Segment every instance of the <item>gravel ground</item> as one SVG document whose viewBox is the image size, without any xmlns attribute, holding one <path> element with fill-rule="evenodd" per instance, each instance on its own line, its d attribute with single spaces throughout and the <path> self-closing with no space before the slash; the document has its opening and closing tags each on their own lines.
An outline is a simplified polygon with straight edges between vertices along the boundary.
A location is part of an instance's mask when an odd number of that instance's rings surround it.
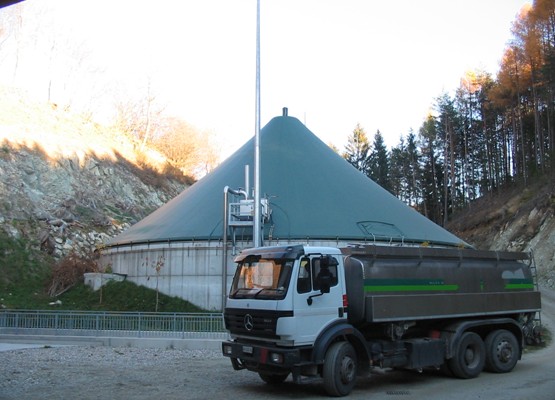
<svg viewBox="0 0 555 400">
<path fill-rule="evenodd" d="M 245 371 L 233 371 L 229 361 L 214 351 L 162 350 L 152 349 L 66 346 L 68 347 L 48 347 L 13 350 L 0 353 L 0 400 L 69 399 L 185 399 L 189 400 L 234 398 L 244 400 L 261 399 L 318 399 L 327 398 L 323 388 L 317 383 L 296 385 L 289 381 L 275 387 L 264 384 L 256 374 Z M 484 373 L 472 380 L 463 380 L 446 377 L 436 372 L 427 372 L 420 374 L 410 371 L 382 371 L 367 378 L 360 379 L 349 399 L 393 400 L 397 399 L 410 400 L 461 400 L 476 399 L 499 400 L 554 400 L 555 382 L 552 377 L 554 365 L 551 349 L 544 349 L 534 354 L 527 354 L 511 374 L 496 374 Z"/>
<path fill-rule="evenodd" d="M 191 381 L 201 380 L 209 374 L 212 366 L 223 361 L 220 353 L 215 351 L 195 350 L 173 350 L 126 348 L 65 346 L 60 347 L 42 347 L 7 351 L 0 353 L 0 399 L 58 399 L 76 398 L 85 399 L 132 398 L 136 399 L 167 398 L 205 398 L 206 393 L 188 394 L 187 389 Z"/>
</svg>

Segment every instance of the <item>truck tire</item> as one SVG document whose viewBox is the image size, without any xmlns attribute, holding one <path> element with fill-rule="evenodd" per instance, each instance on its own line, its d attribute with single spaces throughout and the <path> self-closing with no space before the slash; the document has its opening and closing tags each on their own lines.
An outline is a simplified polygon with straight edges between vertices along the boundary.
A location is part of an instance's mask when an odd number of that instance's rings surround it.
<svg viewBox="0 0 555 400">
<path fill-rule="evenodd" d="M 276 374 L 272 374 L 259 372 L 259 375 L 262 380 L 266 383 L 272 385 L 280 384 L 284 382 L 287 378 L 289 374 L 290 373 Z"/>
<path fill-rule="evenodd" d="M 323 366 L 323 372 L 324 386 L 327 393 L 331 396 L 346 396 L 351 392 L 356 382 L 357 370 L 357 358 L 356 353 L 352 345 L 347 342 L 336 342 L 327 350 Z"/>
<path fill-rule="evenodd" d="M 486 338 L 485 344 L 486 350 L 486 362 L 485 367 L 487 371 L 498 373 L 506 373 L 511 371 L 515 366 L 519 358 L 519 353 L 520 351 L 518 342 L 515 336 L 510 332 L 503 329 L 492 331 Z"/>
<path fill-rule="evenodd" d="M 455 377 L 466 379 L 475 378 L 481 373 L 484 368 L 486 355 L 485 344 L 479 335 L 473 332 L 465 332 L 462 336 L 455 350 L 453 357 L 449 360 L 448 364 Z"/>
</svg>

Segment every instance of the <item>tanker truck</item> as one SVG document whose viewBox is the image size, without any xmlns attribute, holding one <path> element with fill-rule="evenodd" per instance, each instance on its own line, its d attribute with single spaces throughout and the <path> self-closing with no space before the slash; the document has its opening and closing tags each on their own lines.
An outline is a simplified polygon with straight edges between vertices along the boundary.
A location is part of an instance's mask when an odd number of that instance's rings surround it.
<svg viewBox="0 0 555 400">
<path fill-rule="evenodd" d="M 538 340 L 541 299 L 534 280 L 533 261 L 528 253 L 482 251 L 469 249 L 364 245 L 354 245 L 341 248 L 294 245 L 246 249 L 234 258 L 237 265 L 224 310 L 224 321 L 231 338 L 222 343 L 223 356 L 229 357 L 234 370 L 245 369 L 257 373 L 267 384 L 280 384 L 290 376 L 295 383 L 320 381 L 330 396 L 345 396 L 351 392 L 358 376 L 368 375 L 374 369 L 398 368 L 416 370 L 439 369 L 452 376 L 464 379 L 477 377 L 483 370 L 499 373 L 511 372 L 520 358 L 527 342 Z"/>
</svg>

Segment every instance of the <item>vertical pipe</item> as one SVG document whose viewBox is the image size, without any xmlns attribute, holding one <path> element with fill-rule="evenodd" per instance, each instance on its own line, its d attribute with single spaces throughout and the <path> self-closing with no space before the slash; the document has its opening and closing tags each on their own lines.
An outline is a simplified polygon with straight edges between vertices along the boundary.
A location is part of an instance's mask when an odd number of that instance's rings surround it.
<svg viewBox="0 0 555 400">
<path fill-rule="evenodd" d="M 254 173 L 254 214 L 253 237 L 253 246 L 257 247 L 261 245 L 261 240 L 260 236 L 261 232 L 260 195 L 260 0 L 257 0 L 257 11 L 256 34 L 256 79 L 255 112 L 255 130 Z"/>
<path fill-rule="evenodd" d="M 249 166 L 247 163 L 245 166 L 245 191 L 248 199 L 250 195 L 250 171 Z"/>
<path fill-rule="evenodd" d="M 229 187 L 225 186 L 224 190 L 223 219 L 223 240 L 222 247 L 223 245 L 222 258 L 222 314 L 225 310 L 226 303 L 227 275 L 227 242 L 228 220 L 228 193 Z"/>
</svg>

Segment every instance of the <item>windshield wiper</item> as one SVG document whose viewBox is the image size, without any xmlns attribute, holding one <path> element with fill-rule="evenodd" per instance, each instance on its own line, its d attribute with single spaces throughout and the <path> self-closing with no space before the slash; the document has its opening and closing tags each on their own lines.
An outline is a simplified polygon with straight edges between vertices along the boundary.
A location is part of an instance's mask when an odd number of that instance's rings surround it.
<svg viewBox="0 0 555 400">
<path fill-rule="evenodd" d="M 258 289 L 254 288 L 240 288 L 235 291 L 234 295 L 235 297 L 239 296 L 245 298 L 254 298 L 263 290 L 265 289 L 261 288 Z M 258 290 L 254 293 L 253 292 L 254 290 Z"/>
<path fill-rule="evenodd" d="M 270 296 L 274 296 L 277 294 L 281 295 L 282 294 L 285 292 L 285 288 L 281 287 L 279 288 L 264 288 L 257 292 L 254 296 L 254 298 L 258 297 L 259 293 L 260 295 L 263 290 L 266 293 L 262 293 Z"/>
</svg>

